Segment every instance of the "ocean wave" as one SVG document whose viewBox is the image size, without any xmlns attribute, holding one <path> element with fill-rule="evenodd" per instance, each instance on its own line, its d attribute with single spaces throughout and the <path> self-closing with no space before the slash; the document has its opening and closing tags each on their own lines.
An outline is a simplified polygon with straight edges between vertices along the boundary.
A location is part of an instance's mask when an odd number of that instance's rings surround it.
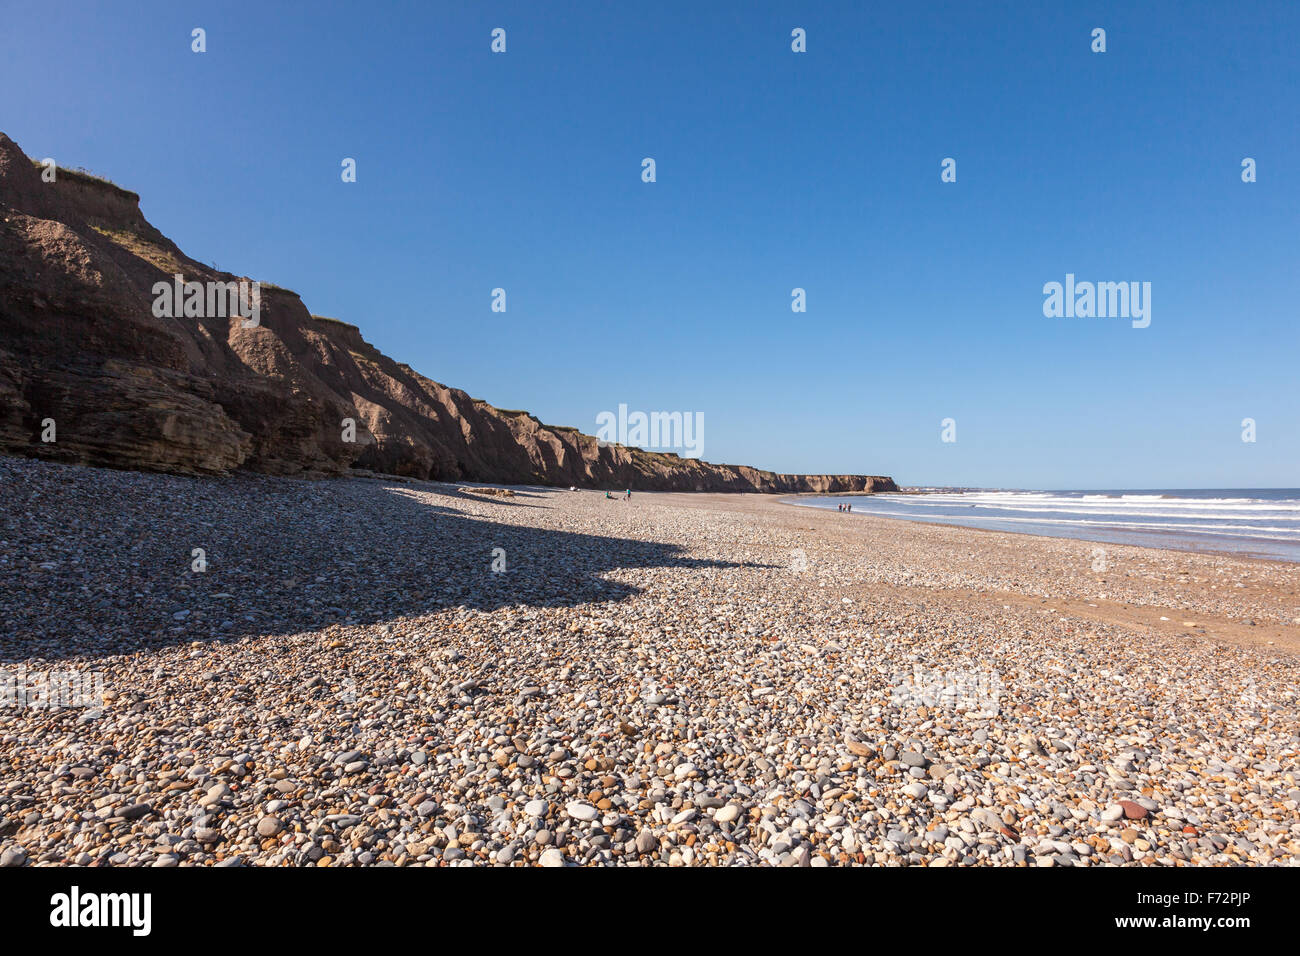
<svg viewBox="0 0 1300 956">
<path fill-rule="evenodd" d="M 1110 511 L 1133 513 L 1184 515 L 1191 509 L 1212 514 L 1220 512 L 1272 512 L 1300 514 L 1300 499 L 1232 499 L 1170 498 L 1159 496 L 1134 496 L 1127 499 L 1053 496 L 1044 496 L 1031 501 L 1019 496 L 963 495 L 899 496 L 877 496 L 884 500 L 899 502 L 906 501 L 909 506 L 930 508 L 947 506 L 989 508 L 1023 511 L 1059 511 L 1069 513 L 1096 513 Z M 1138 513 L 1137 508 L 1158 509 Z"/>
<path fill-rule="evenodd" d="M 1185 531 L 1222 534 L 1229 533 L 1241 537 L 1259 537 L 1279 540 L 1300 539 L 1300 526 L 1286 527 L 1259 527 L 1224 524 L 1150 522 L 1128 522 L 1120 520 L 1099 520 L 1052 518 L 1047 516 L 1035 517 L 1019 517 L 988 515 L 958 515 L 919 514 L 900 512 L 876 512 L 862 511 L 864 515 L 897 518 L 915 518 L 939 522 L 951 518 L 955 524 L 959 521 L 980 521 L 992 523 L 1014 523 L 1083 526 L 1101 528 L 1113 528 L 1118 530 Z M 1257 534 L 1265 531 L 1275 533 L 1269 534 Z"/>
<path fill-rule="evenodd" d="M 1300 501 L 1291 489 L 1279 489 L 1287 498 L 1224 496 L 1212 498 L 1156 493 L 1074 493 L 999 491 L 944 492 L 921 495 L 886 494 L 850 499 L 829 497 L 798 502 L 808 506 L 828 508 L 847 500 L 853 503 L 853 514 L 1087 540 L 1185 549 L 1210 548 L 1300 562 Z"/>
</svg>

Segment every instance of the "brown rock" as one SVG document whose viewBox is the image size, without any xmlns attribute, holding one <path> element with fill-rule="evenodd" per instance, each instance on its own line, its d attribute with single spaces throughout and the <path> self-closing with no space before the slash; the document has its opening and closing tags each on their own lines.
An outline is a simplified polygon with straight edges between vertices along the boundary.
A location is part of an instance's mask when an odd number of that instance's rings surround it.
<svg viewBox="0 0 1300 956">
<path fill-rule="evenodd" d="M 1124 814 L 1127 819 L 1138 820 L 1145 819 L 1148 815 L 1148 811 L 1140 805 L 1132 801 L 1125 800 L 1121 800 L 1117 802 L 1124 809 Z"/>
<path fill-rule="evenodd" d="M 857 756 L 868 758 L 875 756 L 875 750 L 870 746 L 855 738 L 850 736 L 845 736 L 845 745 L 849 752 Z"/>
</svg>

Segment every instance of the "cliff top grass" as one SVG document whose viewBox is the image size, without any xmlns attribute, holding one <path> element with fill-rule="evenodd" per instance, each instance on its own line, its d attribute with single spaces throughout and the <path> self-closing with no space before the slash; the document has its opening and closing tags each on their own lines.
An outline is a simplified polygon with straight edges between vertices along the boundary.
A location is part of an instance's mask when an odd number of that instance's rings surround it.
<svg viewBox="0 0 1300 956">
<path fill-rule="evenodd" d="M 56 165 L 56 180 L 69 180 L 101 188 L 106 187 L 111 189 L 136 202 L 140 199 L 138 194 L 119 185 L 108 178 L 94 173 L 87 169 L 80 167 L 75 168 Z M 42 161 L 33 159 L 32 163 L 39 170 L 43 171 L 46 167 Z"/>
<path fill-rule="evenodd" d="M 312 314 L 311 318 L 316 321 L 335 324 L 352 330 L 359 331 L 359 327 L 355 324 L 349 323 L 334 317 Z"/>
</svg>

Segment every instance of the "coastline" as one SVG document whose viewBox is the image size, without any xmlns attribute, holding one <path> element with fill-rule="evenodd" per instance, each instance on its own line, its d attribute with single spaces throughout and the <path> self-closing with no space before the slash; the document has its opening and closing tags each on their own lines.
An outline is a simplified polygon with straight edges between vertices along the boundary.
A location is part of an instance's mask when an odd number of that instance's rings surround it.
<svg viewBox="0 0 1300 956">
<path fill-rule="evenodd" d="M 0 458 L 0 537 L 7 541 L 0 590 L 12 636 L 0 662 L 7 667 L 92 669 L 104 678 L 95 708 L 0 708 L 5 779 L 15 782 L 0 798 L 0 848 L 38 863 L 396 865 L 1131 865 L 1285 863 L 1300 855 L 1295 692 L 1300 673 L 1295 567 L 1280 562 L 1112 545 L 1104 574 L 1091 571 L 1092 542 L 800 509 L 766 494 L 636 492 L 628 502 L 593 493 L 511 485 L 511 499 L 457 493 L 451 484 L 362 478 L 315 482 L 247 475 L 210 481 Z M 192 549 L 206 548 L 206 571 L 191 571 Z"/>
<path fill-rule="evenodd" d="M 1152 551 L 1201 555 L 1235 559 L 1243 561 L 1256 561 L 1300 570 L 1296 562 L 1283 560 L 1265 555 L 1207 547 L 1163 547 L 1153 544 L 1118 542 L 1064 535 L 1049 535 L 1025 531 L 1014 531 L 960 524 L 936 520 L 921 520 L 889 515 L 882 515 L 856 511 L 851 513 L 852 519 L 869 518 L 977 532 L 981 534 L 1001 534 L 1034 539 L 1053 538 L 1075 542 L 1080 545 L 1135 548 Z M 810 507 L 796 504 L 794 498 L 824 498 L 829 496 L 815 493 L 794 495 L 780 495 L 780 503 L 798 507 Z M 891 492 L 890 495 L 907 494 L 924 494 L 928 492 Z M 1161 533 L 1153 530 L 1145 532 L 1155 538 Z M 850 497 L 849 493 L 833 495 L 833 497 Z M 1114 531 L 1125 532 L 1124 528 L 1116 526 Z M 881 493 L 868 492 L 862 494 L 870 496 Z"/>
<path fill-rule="evenodd" d="M 1062 523 L 1045 515 L 1040 519 L 1017 519 L 1026 523 L 1040 525 L 1040 530 L 1024 530 L 951 520 L 939 517 L 896 514 L 885 511 L 856 511 L 852 517 L 869 517 L 985 532 L 1021 535 L 1037 538 L 1058 538 L 1107 547 L 1125 546 L 1147 548 L 1153 550 L 1215 555 L 1287 564 L 1300 569 L 1300 553 L 1288 538 L 1228 533 L 1216 530 L 1178 529 L 1147 525 L 1139 528 L 1125 523 L 1122 518 L 1111 523 L 1098 519 L 1085 523 L 1090 530 L 1064 532 L 1041 530 L 1041 526 Z M 848 495 L 803 495 L 783 495 L 781 501 L 786 504 L 830 510 L 828 506 L 805 505 L 796 499 L 840 499 Z M 1007 517 L 989 516 L 989 521 L 1006 525 Z M 905 493 L 888 493 L 892 500 Z M 911 492 L 908 494 L 927 494 L 931 492 Z M 1260 503 L 1267 508 L 1266 499 Z"/>
<path fill-rule="evenodd" d="M 1164 603 L 1132 605 L 1124 601 L 1112 601 L 1079 591 L 1056 591 L 1056 600 L 1076 616 L 1102 623 L 1144 628 L 1175 636 L 1209 637 L 1241 645 L 1300 654 L 1300 602 L 1295 592 L 1275 583 L 1263 588 L 1275 618 L 1264 625 L 1231 619 L 1220 613 L 1201 613 L 1193 628 L 1187 628 L 1186 615 L 1178 616 L 1178 597 L 1167 595 Z M 1109 549 L 1122 550 L 1145 556 L 1141 566 L 1172 565 L 1182 556 L 1200 557 L 1246 565 L 1256 564 L 1266 568 L 1275 582 L 1297 572 L 1293 562 L 1212 549 L 1190 550 L 1134 544 L 1116 544 L 1085 539 L 998 530 L 937 522 L 919 522 L 854 512 L 851 520 L 885 521 L 947 529 L 958 533 L 958 537 L 967 533 L 998 538 L 1024 539 L 1028 547 L 1040 542 L 1066 542 L 1065 552 L 1086 569 L 1094 547 L 1103 544 Z M 1039 595 L 1016 590 L 1008 591 L 945 589 L 962 593 L 967 600 L 1009 601 L 1032 604 L 1043 600 Z M 1105 573 L 1087 572 L 1100 581 L 1105 581 Z M 1296 616 L 1287 620 L 1288 608 L 1295 608 Z"/>
</svg>

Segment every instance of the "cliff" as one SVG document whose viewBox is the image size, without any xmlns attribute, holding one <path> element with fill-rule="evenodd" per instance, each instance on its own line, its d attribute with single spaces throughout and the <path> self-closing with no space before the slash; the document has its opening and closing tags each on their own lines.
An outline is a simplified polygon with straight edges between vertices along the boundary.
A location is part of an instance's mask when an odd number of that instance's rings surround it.
<svg viewBox="0 0 1300 956">
<path fill-rule="evenodd" d="M 805 492 L 896 490 L 891 479 L 877 476 L 777 474 L 744 466 L 722 465 L 615 445 L 605 446 L 572 428 L 546 425 L 527 413 L 504 411 L 421 375 L 368 345 L 354 325 L 310 314 L 296 293 L 263 284 L 259 325 L 247 329 L 241 317 L 155 317 L 153 287 L 180 272 L 188 282 L 230 282 L 244 279 L 194 261 L 144 219 L 137 194 L 82 173 L 60 168 L 53 182 L 6 136 L 0 132 L 0 450 L 57 460 L 189 474 L 218 474 L 241 468 L 276 474 L 341 474 L 352 466 L 418 478 L 662 490 Z M 54 420 L 54 442 L 41 440 L 47 419 Z M 346 419 L 355 421 L 355 435 L 344 435 Z"/>
</svg>

